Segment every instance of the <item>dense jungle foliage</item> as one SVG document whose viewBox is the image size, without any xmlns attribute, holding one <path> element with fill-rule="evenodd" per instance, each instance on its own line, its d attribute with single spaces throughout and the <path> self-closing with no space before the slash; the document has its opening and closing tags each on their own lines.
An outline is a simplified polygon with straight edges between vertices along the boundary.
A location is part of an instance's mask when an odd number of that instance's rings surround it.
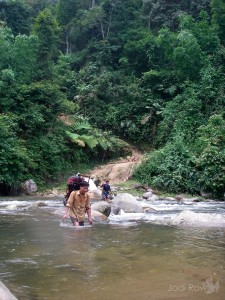
<svg viewBox="0 0 225 300">
<path fill-rule="evenodd" d="M 25 179 L 32 178 L 40 184 L 61 179 L 70 172 L 85 170 L 93 163 L 126 153 L 127 145 L 123 140 L 139 145 L 149 152 L 144 162 L 134 173 L 135 178 L 156 188 L 171 192 L 199 193 L 203 191 L 208 191 L 218 198 L 222 198 L 225 190 L 225 94 L 225 0 L 219 0 L 169 0 L 2 0 L 0 6 L 0 193 L 6 193 L 20 186 Z"/>
</svg>

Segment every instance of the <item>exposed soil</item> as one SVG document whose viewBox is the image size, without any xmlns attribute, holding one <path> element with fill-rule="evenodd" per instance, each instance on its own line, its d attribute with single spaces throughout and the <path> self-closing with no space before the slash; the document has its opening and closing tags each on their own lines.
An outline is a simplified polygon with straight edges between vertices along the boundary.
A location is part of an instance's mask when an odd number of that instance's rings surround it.
<svg viewBox="0 0 225 300">
<path fill-rule="evenodd" d="M 127 181 L 131 176 L 134 169 L 138 164 L 140 164 L 144 156 L 143 155 L 139 150 L 133 147 L 131 147 L 131 155 L 105 164 L 100 165 L 94 168 L 93 170 L 89 171 L 89 175 L 93 178 L 93 180 L 97 179 L 97 176 L 100 180 L 102 184 L 107 179 L 111 182 L 109 183 L 115 185 L 119 183 Z M 63 198 L 64 192 L 60 191 L 56 188 L 55 188 L 50 191 L 47 191 L 43 193 L 40 193 L 39 196 L 47 196 L 49 197 L 61 195 Z"/>
<path fill-rule="evenodd" d="M 135 148 L 131 148 L 132 152 L 132 155 L 125 158 L 122 158 L 117 161 L 115 161 L 105 164 L 100 165 L 92 170 L 91 173 L 92 176 L 99 177 L 101 181 L 108 179 L 112 184 L 116 184 L 128 180 L 132 174 L 134 167 L 138 165 L 141 161 L 143 157 L 143 155 L 140 151 Z"/>
</svg>

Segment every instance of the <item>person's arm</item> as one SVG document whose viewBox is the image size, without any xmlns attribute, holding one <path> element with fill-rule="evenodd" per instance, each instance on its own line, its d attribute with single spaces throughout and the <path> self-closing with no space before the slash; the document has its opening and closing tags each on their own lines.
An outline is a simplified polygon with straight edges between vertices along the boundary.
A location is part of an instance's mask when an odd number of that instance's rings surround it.
<svg viewBox="0 0 225 300">
<path fill-rule="evenodd" d="M 91 213 L 90 199 L 90 195 L 88 192 L 87 197 L 86 207 L 86 211 L 88 218 L 89 224 L 92 225 L 93 225 L 93 223 Z"/>
<path fill-rule="evenodd" d="M 66 206 L 65 211 L 63 216 L 63 220 L 68 217 L 68 214 L 69 208 L 70 207 Z"/>
<path fill-rule="evenodd" d="M 87 210 L 88 220 L 90 225 L 94 225 L 93 224 L 91 213 L 91 208 L 88 208 Z"/>
</svg>

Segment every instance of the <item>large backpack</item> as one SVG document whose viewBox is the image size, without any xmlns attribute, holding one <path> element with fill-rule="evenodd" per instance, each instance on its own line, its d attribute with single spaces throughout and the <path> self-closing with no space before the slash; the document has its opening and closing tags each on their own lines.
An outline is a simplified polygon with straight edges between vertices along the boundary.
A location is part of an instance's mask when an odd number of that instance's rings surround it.
<svg viewBox="0 0 225 300">
<path fill-rule="evenodd" d="M 65 199 L 63 201 L 64 206 L 66 206 L 67 202 L 72 191 L 79 190 L 80 188 L 80 183 L 85 180 L 83 178 L 76 175 L 72 176 L 68 179 L 67 184 L 67 192 L 65 196 Z"/>
<path fill-rule="evenodd" d="M 79 190 L 80 186 L 80 184 L 83 180 L 84 179 L 78 176 L 71 176 L 68 180 L 67 185 L 68 189 L 70 192 L 70 193 L 75 190 Z"/>
</svg>

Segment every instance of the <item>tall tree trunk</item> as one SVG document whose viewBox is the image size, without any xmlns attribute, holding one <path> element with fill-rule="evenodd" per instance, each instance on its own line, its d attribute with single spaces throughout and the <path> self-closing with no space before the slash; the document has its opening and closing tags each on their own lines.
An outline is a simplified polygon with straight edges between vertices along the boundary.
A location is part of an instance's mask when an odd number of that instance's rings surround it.
<svg viewBox="0 0 225 300">
<path fill-rule="evenodd" d="M 92 3 L 91 8 L 94 8 L 96 3 L 95 0 L 92 0 Z"/>
<path fill-rule="evenodd" d="M 101 28 L 102 35 L 103 41 L 105 38 L 105 34 L 103 24 L 101 20 L 100 21 L 99 19 Z"/>
<path fill-rule="evenodd" d="M 68 56 L 69 52 L 69 44 L 68 31 L 66 33 L 66 53 Z"/>
<path fill-rule="evenodd" d="M 112 21 L 113 5 L 110 13 L 110 15 L 109 22 L 107 31 L 106 38 L 108 38 L 109 33 Z"/>
</svg>

